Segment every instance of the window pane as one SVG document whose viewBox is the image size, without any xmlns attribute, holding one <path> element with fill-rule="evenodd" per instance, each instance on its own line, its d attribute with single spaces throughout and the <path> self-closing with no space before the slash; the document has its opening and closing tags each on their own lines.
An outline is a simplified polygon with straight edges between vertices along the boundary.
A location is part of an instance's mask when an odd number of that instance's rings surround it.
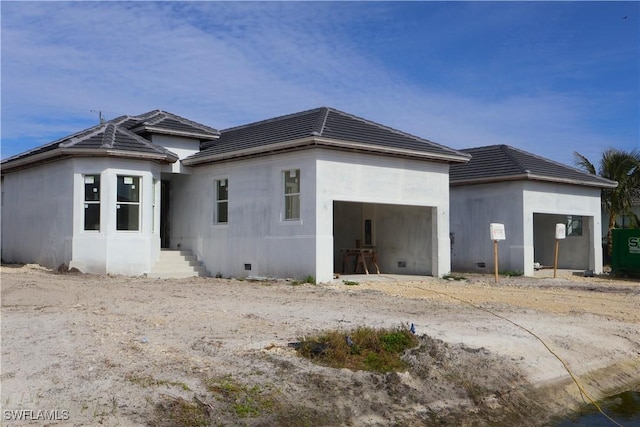
<svg viewBox="0 0 640 427">
<path fill-rule="evenodd" d="M 85 175 L 84 178 L 84 187 L 85 201 L 100 201 L 100 175 Z"/>
<path fill-rule="evenodd" d="M 285 186 L 284 190 L 285 196 L 285 219 L 300 219 L 300 169 L 295 170 L 289 170 L 284 172 L 285 182 Z"/>
<path fill-rule="evenodd" d="M 216 204 L 215 208 L 216 212 L 215 214 L 214 223 L 228 223 L 228 179 L 215 180 L 216 186 Z"/>
<path fill-rule="evenodd" d="M 100 203 L 85 203 L 84 208 L 84 230 L 100 230 Z"/>
<path fill-rule="evenodd" d="M 140 177 L 130 176 L 117 176 L 117 202 L 139 202 L 139 185 Z"/>
<path fill-rule="evenodd" d="M 217 205 L 217 222 L 220 223 L 227 223 L 228 221 L 228 202 L 219 202 Z"/>
<path fill-rule="evenodd" d="M 224 200 L 228 200 L 228 187 L 227 180 L 220 180 L 216 182 L 218 183 L 217 187 L 217 200 L 221 201 Z"/>
<path fill-rule="evenodd" d="M 138 231 L 139 227 L 139 205 L 118 204 L 116 209 L 117 223 L 117 230 L 121 230 Z"/>
<path fill-rule="evenodd" d="M 299 195 L 286 195 L 285 198 L 285 219 L 300 219 L 300 199 Z"/>
<path fill-rule="evenodd" d="M 285 194 L 291 194 L 300 192 L 300 175 L 299 170 L 291 170 L 289 171 L 285 171 Z"/>
<path fill-rule="evenodd" d="M 582 216 L 567 216 L 567 236 L 582 236 Z"/>
<path fill-rule="evenodd" d="M 100 230 L 100 175 L 83 175 L 84 185 L 84 230 Z"/>
</svg>

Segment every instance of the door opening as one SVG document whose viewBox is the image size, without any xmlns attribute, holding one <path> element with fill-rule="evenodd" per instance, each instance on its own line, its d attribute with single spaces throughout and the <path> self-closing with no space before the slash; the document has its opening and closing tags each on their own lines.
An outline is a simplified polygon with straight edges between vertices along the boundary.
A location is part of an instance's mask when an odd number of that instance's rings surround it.
<svg viewBox="0 0 640 427">
<path fill-rule="evenodd" d="M 160 212 L 160 232 L 161 248 L 170 248 L 170 181 L 166 180 L 161 180 L 161 189 Z"/>
</svg>

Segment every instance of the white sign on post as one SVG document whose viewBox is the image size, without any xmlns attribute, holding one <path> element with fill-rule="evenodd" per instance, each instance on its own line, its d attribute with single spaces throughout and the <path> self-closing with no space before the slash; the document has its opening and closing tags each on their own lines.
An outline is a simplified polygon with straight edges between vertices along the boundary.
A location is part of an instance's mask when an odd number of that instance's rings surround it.
<svg viewBox="0 0 640 427">
<path fill-rule="evenodd" d="M 504 240 L 506 239 L 506 235 L 505 228 L 504 224 L 498 223 L 491 223 L 490 225 L 490 229 L 491 239 L 495 241 L 498 240 Z"/>
<path fill-rule="evenodd" d="M 557 276 L 558 262 L 559 244 L 559 240 L 566 238 L 566 228 L 565 224 L 557 223 L 555 230 L 555 245 L 554 268 L 554 278 L 558 277 Z"/>
</svg>

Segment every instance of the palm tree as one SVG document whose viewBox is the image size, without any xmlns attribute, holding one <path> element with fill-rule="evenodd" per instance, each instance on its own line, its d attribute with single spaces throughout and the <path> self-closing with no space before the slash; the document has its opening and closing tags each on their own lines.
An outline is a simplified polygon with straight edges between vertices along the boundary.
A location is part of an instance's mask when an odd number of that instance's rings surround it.
<svg viewBox="0 0 640 427">
<path fill-rule="evenodd" d="M 618 186 L 614 188 L 606 188 L 602 190 L 601 200 L 603 207 L 609 214 L 609 219 L 607 241 L 607 253 L 611 256 L 612 248 L 612 230 L 616 226 L 616 216 L 630 214 L 632 201 L 640 197 L 640 151 L 636 150 L 626 151 L 613 148 L 608 148 L 603 152 L 598 169 L 584 156 L 574 151 L 574 162 L 576 166 L 594 175 L 618 182 Z"/>
</svg>

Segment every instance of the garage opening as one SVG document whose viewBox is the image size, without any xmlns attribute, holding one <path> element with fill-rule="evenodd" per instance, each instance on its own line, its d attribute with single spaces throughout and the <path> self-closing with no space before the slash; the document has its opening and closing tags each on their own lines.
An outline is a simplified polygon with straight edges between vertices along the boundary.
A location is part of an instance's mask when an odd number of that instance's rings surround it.
<svg viewBox="0 0 640 427">
<path fill-rule="evenodd" d="M 558 268 L 565 269 L 585 270 L 589 269 L 591 255 L 592 229 L 593 221 L 591 217 L 576 215 L 565 215 L 534 213 L 533 217 L 534 237 L 534 262 L 538 263 L 543 267 L 553 268 L 555 252 L 555 228 L 558 223 L 566 224 L 566 238 L 559 242 Z"/>
<path fill-rule="evenodd" d="M 432 207 L 352 202 L 334 201 L 333 231 L 334 241 L 334 272 L 345 274 L 364 273 L 364 269 L 358 265 L 357 258 L 358 249 L 364 249 L 369 255 L 364 258 L 371 273 L 376 273 L 373 255 L 382 274 L 431 275 L 433 269 L 432 265 L 434 217 Z"/>
</svg>

